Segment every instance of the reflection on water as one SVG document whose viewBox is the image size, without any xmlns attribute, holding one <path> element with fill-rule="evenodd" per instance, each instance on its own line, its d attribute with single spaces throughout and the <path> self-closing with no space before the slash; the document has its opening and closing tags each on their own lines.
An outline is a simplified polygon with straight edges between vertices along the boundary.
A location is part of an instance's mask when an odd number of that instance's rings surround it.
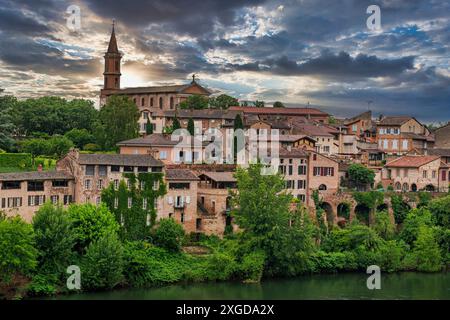
<svg viewBox="0 0 450 320">
<path fill-rule="evenodd" d="M 140 299 L 154 299 L 158 300 L 173 299 L 183 300 L 188 299 L 198 300 L 207 299 L 219 300 L 230 299 L 362 299 L 450 299 L 450 273 L 425 274 L 415 273 L 382 274 L 381 283 L 381 290 L 369 290 L 366 286 L 367 275 L 363 273 L 358 274 L 348 273 L 349 274 L 316 275 L 285 279 L 267 280 L 259 284 L 244 284 L 236 282 L 208 283 L 199 283 L 181 284 L 158 288 L 138 289 L 126 289 L 103 292 L 59 296 L 55 299 Z"/>
</svg>

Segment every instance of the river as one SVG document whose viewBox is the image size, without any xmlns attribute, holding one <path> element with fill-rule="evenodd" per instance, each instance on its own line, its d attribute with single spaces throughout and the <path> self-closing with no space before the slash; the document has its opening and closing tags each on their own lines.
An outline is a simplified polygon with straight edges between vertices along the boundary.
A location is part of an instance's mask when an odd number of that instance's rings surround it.
<svg viewBox="0 0 450 320">
<path fill-rule="evenodd" d="M 207 299 L 220 300 L 245 299 L 357 299 L 450 299 L 450 273 L 442 273 L 428 274 L 412 273 L 381 274 L 381 290 L 369 290 L 366 286 L 367 275 L 363 273 L 325 274 L 305 276 L 295 278 L 266 280 L 258 284 L 245 284 L 237 282 L 205 283 L 198 283 L 180 284 L 156 288 L 138 289 L 123 289 L 104 292 L 74 294 L 57 296 L 51 299 L 83 300 L 88 299 L 138 299 L 163 300 L 167 299 L 184 300 L 200 300 Z"/>
</svg>

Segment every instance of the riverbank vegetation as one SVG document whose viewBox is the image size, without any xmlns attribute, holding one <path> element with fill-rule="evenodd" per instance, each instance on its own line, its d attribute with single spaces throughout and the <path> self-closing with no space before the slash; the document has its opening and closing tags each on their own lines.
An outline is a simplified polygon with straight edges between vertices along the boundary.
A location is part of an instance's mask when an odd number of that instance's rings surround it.
<svg viewBox="0 0 450 320">
<path fill-rule="evenodd" d="M 357 200 L 365 203 L 374 215 L 374 221 L 367 226 L 355 219 L 343 226 L 328 224 L 320 207 L 312 214 L 285 192 L 283 178 L 278 175 L 261 175 L 260 165 L 252 165 L 247 169 L 238 169 L 236 173 L 238 191 L 231 196 L 234 209 L 231 214 L 240 231 L 230 232 L 222 239 L 212 236 L 185 234 L 181 226 L 170 218 L 154 221 L 143 214 L 135 215 L 148 222 L 146 227 L 130 232 L 122 217 L 127 211 L 114 212 L 105 204 L 95 206 L 90 204 L 72 205 L 67 209 L 47 203 L 35 215 L 30 225 L 17 218 L 0 217 L 0 292 L 8 298 L 66 293 L 67 267 L 75 264 L 81 268 L 81 291 L 106 290 L 119 287 L 149 287 L 184 282 L 233 280 L 247 282 L 257 282 L 269 277 L 291 277 L 305 274 L 364 271 L 370 265 L 379 265 L 382 272 L 408 271 L 439 272 L 450 264 L 450 196 L 434 199 L 425 197 L 418 208 L 406 209 L 398 200 L 396 224 L 386 211 L 376 209 L 380 201 L 378 193 L 358 193 Z M 194 246 L 202 249 L 195 253 L 185 249 Z M 316 192 L 316 202 L 320 205 L 320 198 Z"/>
</svg>

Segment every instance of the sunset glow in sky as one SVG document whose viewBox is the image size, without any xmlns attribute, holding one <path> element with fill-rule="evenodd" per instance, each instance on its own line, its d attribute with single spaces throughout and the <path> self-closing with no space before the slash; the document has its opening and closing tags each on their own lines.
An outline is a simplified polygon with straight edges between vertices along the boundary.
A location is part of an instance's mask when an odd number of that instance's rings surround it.
<svg viewBox="0 0 450 320">
<path fill-rule="evenodd" d="M 223 92 L 245 100 L 281 101 L 292 106 L 314 105 L 339 116 L 349 116 L 367 110 L 367 101 L 373 101 L 371 108 L 375 114 L 406 114 L 414 116 L 423 121 L 447 121 L 450 117 L 450 2 L 445 0 L 423 1 L 393 0 L 371 1 L 349 0 L 338 1 L 306 0 L 269 1 L 259 0 L 224 0 L 197 1 L 191 0 L 117 1 L 95 0 L 72 1 L 56 0 L 0 0 L 0 88 L 21 98 L 50 95 L 97 100 L 99 91 L 103 83 L 103 57 L 110 35 L 112 18 L 116 19 L 116 30 L 119 48 L 125 54 L 122 63 L 122 87 L 170 84 L 188 82 L 193 72 L 198 74 L 201 84 L 217 92 Z M 81 10 L 81 29 L 74 33 L 66 25 L 66 8 L 71 5 L 78 5 Z M 375 32 L 368 29 L 366 8 L 373 3 L 381 7 L 381 30 Z"/>
</svg>

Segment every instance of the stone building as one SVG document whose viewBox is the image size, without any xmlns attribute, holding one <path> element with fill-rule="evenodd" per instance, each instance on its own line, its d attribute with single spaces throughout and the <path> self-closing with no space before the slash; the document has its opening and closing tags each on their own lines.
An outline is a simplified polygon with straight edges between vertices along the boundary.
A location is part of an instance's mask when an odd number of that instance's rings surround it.
<svg viewBox="0 0 450 320">
<path fill-rule="evenodd" d="M 233 176 L 234 172 L 203 172 L 199 175 L 200 181 L 198 187 L 198 196 L 199 220 L 200 230 L 207 234 L 214 234 L 221 235 L 225 232 L 227 227 L 236 229 L 236 226 L 232 224 L 232 219 L 230 215 L 231 206 L 230 199 L 231 199 L 230 190 L 236 191 L 236 180 Z"/>
<path fill-rule="evenodd" d="M 449 186 L 449 166 L 441 161 L 440 156 L 403 156 L 387 163 L 383 169 L 382 174 L 383 185 L 390 185 L 397 191 L 407 192 L 410 191 L 414 192 L 423 190 L 427 191 L 448 192 Z"/>
<path fill-rule="evenodd" d="M 201 232 L 201 218 L 198 217 L 197 210 L 197 204 L 198 184 L 199 178 L 191 170 L 185 169 L 167 169 L 165 172 L 165 179 L 167 186 L 167 193 L 159 203 L 158 208 L 158 218 L 172 218 L 176 221 L 181 224 L 187 233 L 196 232 Z"/>
<path fill-rule="evenodd" d="M 415 150 L 423 154 L 426 149 L 433 147 L 434 143 L 434 139 L 426 127 L 424 126 L 414 118 L 409 116 L 392 116 L 383 118 L 377 125 L 377 138 L 378 148 L 390 155 L 403 155 Z"/>
<path fill-rule="evenodd" d="M 80 154 L 78 150 L 72 149 L 68 154 L 57 162 L 57 170 L 68 173 L 75 178 L 75 186 L 74 199 L 76 203 L 86 203 L 101 204 L 101 191 L 112 182 L 117 188 L 121 180 L 125 179 L 123 175 L 126 173 L 157 172 L 162 172 L 164 164 L 150 155 L 99 154 Z"/>
<path fill-rule="evenodd" d="M 46 201 L 50 201 L 55 204 L 59 203 L 65 206 L 75 201 L 75 180 L 74 176 L 66 172 L 54 171 L 36 171 L 34 172 L 26 172 L 6 173 L 0 174 L 0 211 L 4 211 L 8 216 L 19 215 L 27 222 L 31 222 L 33 215 Z"/>
<path fill-rule="evenodd" d="M 435 147 L 438 148 L 445 148 L 450 149 L 450 122 L 445 125 L 433 131 L 435 138 Z"/>
</svg>

